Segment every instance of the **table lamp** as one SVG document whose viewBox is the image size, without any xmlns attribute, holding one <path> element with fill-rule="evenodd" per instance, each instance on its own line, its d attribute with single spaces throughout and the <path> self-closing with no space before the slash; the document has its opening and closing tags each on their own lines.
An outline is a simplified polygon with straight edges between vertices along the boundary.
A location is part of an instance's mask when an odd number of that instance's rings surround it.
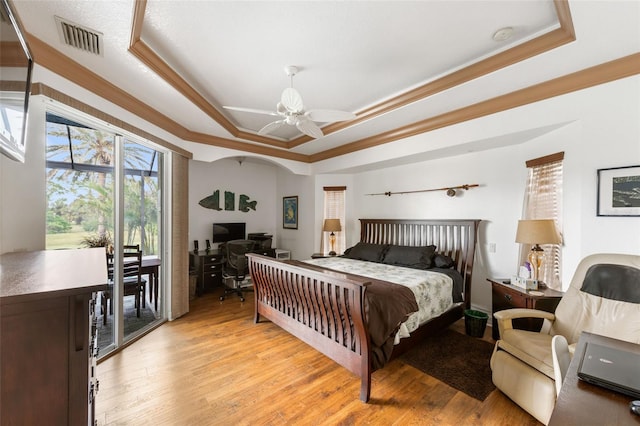
<svg viewBox="0 0 640 426">
<path fill-rule="evenodd" d="M 335 241 L 336 237 L 334 232 L 340 232 L 341 228 L 340 219 L 325 219 L 323 229 L 324 232 L 330 232 L 329 241 L 330 242 L 331 250 L 329 253 L 330 256 L 336 256 L 335 247 Z"/>
<path fill-rule="evenodd" d="M 539 274 L 543 261 L 544 252 L 539 244 L 559 244 L 561 240 L 560 236 L 555 226 L 554 220 L 550 219 L 541 219 L 537 220 L 519 220 L 516 236 L 516 243 L 531 244 L 532 246 L 528 259 L 532 269 L 532 278 L 539 282 Z"/>
</svg>

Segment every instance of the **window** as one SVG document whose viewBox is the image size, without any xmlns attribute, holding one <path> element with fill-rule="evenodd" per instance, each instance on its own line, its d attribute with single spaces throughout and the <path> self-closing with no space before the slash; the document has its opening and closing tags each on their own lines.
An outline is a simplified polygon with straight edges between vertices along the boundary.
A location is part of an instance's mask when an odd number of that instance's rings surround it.
<svg viewBox="0 0 640 426">
<path fill-rule="evenodd" d="M 336 238 L 335 243 L 335 250 L 337 254 L 341 254 L 344 252 L 346 243 L 345 220 L 345 198 L 346 186 L 341 186 L 337 187 L 324 187 L 324 208 L 323 225 L 324 223 L 324 219 L 339 219 L 342 227 L 342 231 L 334 232 Z M 324 253 L 329 252 L 331 249 L 329 238 L 330 233 L 322 231 L 321 248 L 321 252 Z"/>
<path fill-rule="evenodd" d="M 137 246 L 142 252 L 142 284 L 139 298 L 135 290 L 131 293 L 126 292 L 124 284 L 129 278 L 114 273 L 108 290 L 100 292 L 96 308 L 99 346 L 101 356 L 150 329 L 152 325 L 163 319 L 164 294 L 158 282 L 161 249 L 162 199 L 162 168 L 163 154 L 148 146 L 149 142 L 141 138 L 120 134 L 120 129 L 99 124 L 89 127 L 82 117 L 76 121 L 48 111 L 46 119 L 46 161 L 47 173 L 46 194 L 47 200 L 46 249 L 113 246 L 118 254 L 118 247 Z M 114 261 L 117 268 L 126 263 L 123 257 Z"/>
<path fill-rule="evenodd" d="M 561 152 L 555 154 L 527 161 L 528 175 L 524 198 L 522 219 L 554 219 L 558 232 L 562 235 L 562 164 L 565 153 Z M 552 288 L 561 289 L 561 244 L 543 244 L 544 259 L 540 274 L 542 281 Z M 531 246 L 523 243 L 520 248 L 519 265 L 526 263 Z"/>
<path fill-rule="evenodd" d="M 116 141 L 122 141 L 124 148 L 124 198 L 126 207 L 124 245 L 139 244 L 145 255 L 158 254 L 158 223 L 159 217 L 158 160 L 159 154 L 154 150 L 134 142 L 114 133 L 88 127 L 82 124 L 48 113 L 47 118 L 47 225 L 46 249 L 74 248 L 112 244 L 114 237 L 114 170 Z"/>
</svg>

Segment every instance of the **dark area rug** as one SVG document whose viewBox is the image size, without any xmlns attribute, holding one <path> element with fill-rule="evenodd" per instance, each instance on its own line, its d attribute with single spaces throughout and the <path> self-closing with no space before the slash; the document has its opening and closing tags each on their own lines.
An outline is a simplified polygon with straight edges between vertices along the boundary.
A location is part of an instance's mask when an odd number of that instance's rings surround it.
<svg viewBox="0 0 640 426">
<path fill-rule="evenodd" d="M 494 345 L 486 341 L 447 329 L 440 334 L 429 337 L 406 353 L 400 356 L 400 360 L 443 382 L 456 389 L 482 402 L 495 388 L 492 382 L 491 371 L 489 363 Z"/>
</svg>

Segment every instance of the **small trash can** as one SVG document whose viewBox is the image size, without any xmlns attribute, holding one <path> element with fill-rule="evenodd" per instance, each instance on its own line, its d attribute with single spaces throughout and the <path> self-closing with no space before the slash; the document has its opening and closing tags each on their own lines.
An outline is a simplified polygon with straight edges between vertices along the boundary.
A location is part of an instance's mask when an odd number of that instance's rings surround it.
<svg viewBox="0 0 640 426">
<path fill-rule="evenodd" d="M 488 315 L 485 313 L 480 311 L 468 309 L 464 311 L 465 323 L 465 330 L 467 335 L 474 337 L 483 337 L 486 326 L 488 319 Z"/>
</svg>

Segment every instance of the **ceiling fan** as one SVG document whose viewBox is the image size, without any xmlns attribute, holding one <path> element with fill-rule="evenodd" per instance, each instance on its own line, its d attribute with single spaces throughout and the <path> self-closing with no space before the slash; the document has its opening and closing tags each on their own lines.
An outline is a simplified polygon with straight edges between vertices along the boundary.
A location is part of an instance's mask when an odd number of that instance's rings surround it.
<svg viewBox="0 0 640 426">
<path fill-rule="evenodd" d="M 299 71 L 298 67 L 294 66 L 286 66 L 284 69 L 285 73 L 291 78 L 291 87 L 284 89 L 280 101 L 276 106 L 276 111 L 271 111 L 241 107 L 223 106 L 224 109 L 269 115 L 281 117 L 279 119 L 268 124 L 261 128 L 257 133 L 261 135 L 269 134 L 284 125 L 296 126 L 298 130 L 304 134 L 318 139 L 324 135 L 321 129 L 315 122 L 335 122 L 353 119 L 357 116 L 350 112 L 336 110 L 322 109 L 317 109 L 305 111 L 302 98 L 298 91 L 293 88 L 293 78 Z"/>
</svg>

